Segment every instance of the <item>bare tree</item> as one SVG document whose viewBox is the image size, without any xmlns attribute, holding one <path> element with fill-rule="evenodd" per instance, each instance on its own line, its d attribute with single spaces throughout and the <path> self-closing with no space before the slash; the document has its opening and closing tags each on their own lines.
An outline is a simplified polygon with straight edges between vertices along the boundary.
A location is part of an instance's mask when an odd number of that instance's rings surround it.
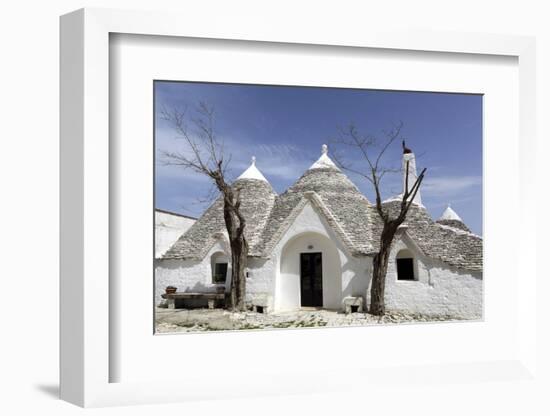
<svg viewBox="0 0 550 416">
<path fill-rule="evenodd" d="M 376 137 L 369 135 L 361 135 L 353 124 L 340 131 L 340 135 L 334 142 L 349 148 L 360 155 L 366 164 L 359 168 L 354 168 L 352 164 L 346 163 L 339 157 L 335 156 L 336 163 L 343 169 L 356 174 L 364 178 L 373 186 L 376 197 L 376 210 L 383 224 L 380 240 L 379 249 L 373 260 L 373 271 L 371 283 L 369 313 L 376 315 L 385 315 L 385 304 L 384 299 L 386 275 L 391 247 L 398 228 L 404 221 L 424 178 L 426 170 L 425 167 L 417 177 L 411 187 L 409 187 L 409 161 L 406 162 L 405 171 L 404 188 L 400 199 L 399 212 L 393 216 L 382 206 L 381 191 L 381 181 L 386 174 L 397 170 L 382 166 L 382 159 L 385 153 L 397 139 L 401 138 L 402 122 L 388 131 L 384 131 L 384 139 L 380 141 Z M 403 138 L 403 153 L 411 153 L 410 149 L 406 148 Z"/>
<path fill-rule="evenodd" d="M 225 154 L 223 143 L 218 140 L 214 127 L 214 109 L 201 101 L 194 112 L 196 117 L 188 117 L 187 112 L 174 108 L 169 109 L 165 107 L 160 110 L 161 119 L 168 121 L 177 134 L 177 138 L 182 140 L 184 145 L 183 151 L 162 151 L 165 164 L 179 166 L 206 176 L 210 179 L 223 198 L 223 216 L 230 244 L 231 254 L 231 283 L 230 292 L 226 296 L 226 307 L 241 311 L 245 310 L 246 277 L 245 272 L 247 266 L 248 244 L 244 233 L 246 225 L 246 221 L 241 211 L 240 189 L 231 185 L 227 179 L 226 173 L 231 157 Z"/>
</svg>

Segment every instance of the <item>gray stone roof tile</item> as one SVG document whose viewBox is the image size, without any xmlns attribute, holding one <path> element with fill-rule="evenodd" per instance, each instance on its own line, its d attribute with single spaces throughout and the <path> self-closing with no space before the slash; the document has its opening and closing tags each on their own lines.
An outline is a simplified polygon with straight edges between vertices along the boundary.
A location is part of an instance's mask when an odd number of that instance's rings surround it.
<svg viewBox="0 0 550 416">
<path fill-rule="evenodd" d="M 325 218 L 353 254 L 367 254 L 372 248 L 371 220 L 368 208 L 370 204 L 367 199 L 343 173 L 334 168 L 310 169 L 293 185 L 284 193 L 277 197 L 262 237 L 264 244 L 262 255 L 268 256 L 283 232 L 291 224 L 303 205 L 309 200 L 323 212 Z"/>
<path fill-rule="evenodd" d="M 376 209 L 348 178 L 341 171 L 334 167 L 323 167 L 309 170 L 284 193 L 277 196 L 268 182 L 255 179 L 241 179 L 234 183 L 241 188 L 242 208 L 247 221 L 246 234 L 249 244 L 249 256 L 269 257 L 276 244 L 306 204 L 310 202 L 319 210 L 352 255 L 372 255 L 378 250 L 382 224 Z M 426 256 L 438 259 L 454 267 L 475 271 L 482 271 L 482 238 L 469 232 L 466 226 L 461 227 L 456 224 L 446 224 L 434 222 L 423 206 L 413 204 L 405 221 L 406 231 Z M 205 212 L 201 217 L 168 251 L 163 258 L 187 258 L 202 259 L 225 230 L 222 200 L 218 199 Z M 384 207 L 392 216 L 398 213 L 400 201 L 384 202 Z"/>
<path fill-rule="evenodd" d="M 426 256 L 440 260 L 452 266 L 462 269 L 473 271 L 482 271 L 482 238 L 468 231 L 444 225 L 433 221 L 425 207 L 413 203 L 410 208 L 405 221 L 403 225 L 407 226 L 406 232 L 420 248 Z M 384 204 L 384 208 L 388 210 L 391 216 L 395 216 L 399 209 L 400 201 L 391 201 Z"/>
<path fill-rule="evenodd" d="M 220 196 L 189 229 L 186 233 L 181 236 L 165 254 L 162 258 L 169 259 L 177 258 L 196 259 L 202 259 L 221 235 L 226 233 L 225 223 L 223 215 L 223 200 Z M 255 179 L 239 179 L 233 184 L 241 190 L 241 205 L 243 214 L 247 221 L 245 233 L 251 253 L 255 251 L 272 208 L 276 195 L 269 183 Z"/>
<path fill-rule="evenodd" d="M 471 232 L 469 228 L 460 220 L 452 219 L 440 219 L 436 221 L 436 223 L 452 227 L 456 229 L 462 230 L 467 232 Z"/>
</svg>

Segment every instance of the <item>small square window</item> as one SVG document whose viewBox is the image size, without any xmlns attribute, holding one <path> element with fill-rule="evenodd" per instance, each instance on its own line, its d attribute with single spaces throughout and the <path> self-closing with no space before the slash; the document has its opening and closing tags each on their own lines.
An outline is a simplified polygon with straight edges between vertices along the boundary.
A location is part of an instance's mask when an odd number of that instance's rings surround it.
<svg viewBox="0 0 550 416">
<path fill-rule="evenodd" d="M 226 282 L 226 277 L 227 273 L 228 265 L 227 263 L 216 263 L 214 268 L 213 277 L 213 283 L 218 283 L 222 284 Z"/>
<path fill-rule="evenodd" d="M 400 258 L 396 260 L 397 264 L 397 279 L 400 280 L 409 280 L 407 281 L 415 280 L 413 258 Z"/>
</svg>

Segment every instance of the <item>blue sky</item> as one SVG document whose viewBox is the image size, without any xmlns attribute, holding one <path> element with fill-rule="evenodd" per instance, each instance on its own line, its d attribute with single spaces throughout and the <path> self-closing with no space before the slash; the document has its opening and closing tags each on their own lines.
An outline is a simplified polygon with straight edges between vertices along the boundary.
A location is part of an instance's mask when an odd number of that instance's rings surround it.
<svg viewBox="0 0 550 416">
<path fill-rule="evenodd" d="M 321 144 L 329 144 L 329 154 L 337 146 L 330 143 L 337 136 L 339 128 L 354 123 L 360 132 L 382 137 L 382 131 L 391 128 L 392 124 L 403 122 L 402 135 L 406 138 L 407 144 L 416 154 L 418 170 L 426 166 L 427 172 L 421 191 L 423 202 L 434 219 L 438 218 L 449 203 L 475 233 L 482 235 L 482 95 L 325 88 L 198 83 L 156 81 L 155 85 L 156 123 L 155 129 L 156 151 L 155 207 L 198 217 L 208 205 L 203 201 L 211 188 L 208 178 L 175 166 L 167 166 L 161 162 L 160 151 L 181 149 L 182 144 L 171 127 L 158 116 L 159 109 L 163 106 L 191 110 L 202 100 L 215 108 L 215 130 L 232 157 L 229 175 L 235 178 L 249 166 L 251 156 L 257 156 L 257 166 L 280 194 L 296 181 L 320 155 Z M 386 175 L 382 184 L 384 198 L 401 193 L 401 174 Z M 385 166 L 400 167 L 402 153 L 400 141 L 386 152 Z M 350 178 L 370 200 L 375 201 L 372 186 L 359 176 L 348 174 Z M 341 157 L 359 167 L 364 163 L 357 155 L 338 148 Z"/>
</svg>

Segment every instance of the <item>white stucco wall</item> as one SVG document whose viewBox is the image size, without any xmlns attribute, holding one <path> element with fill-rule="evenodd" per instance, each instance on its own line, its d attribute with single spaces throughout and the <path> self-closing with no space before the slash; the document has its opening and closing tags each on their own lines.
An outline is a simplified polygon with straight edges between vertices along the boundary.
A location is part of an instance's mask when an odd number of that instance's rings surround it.
<svg viewBox="0 0 550 416">
<path fill-rule="evenodd" d="M 225 288 L 229 291 L 231 280 L 230 247 L 227 241 L 219 240 L 209 251 L 205 258 L 200 261 L 196 260 L 166 260 L 156 259 L 155 264 L 155 303 L 158 305 L 163 303 L 161 296 L 167 286 L 171 285 L 177 287 L 178 291 L 214 292 L 219 285 L 212 283 L 212 264 L 221 259 L 229 261 Z M 265 259 L 249 257 L 248 262 L 247 294 L 246 301 L 252 303 L 265 306 L 272 310 L 273 306 L 275 285 L 275 259 Z"/>
<path fill-rule="evenodd" d="M 322 252 L 322 275 L 323 307 L 330 309 L 339 309 L 342 294 L 341 273 L 339 254 L 333 242 L 325 236 L 321 234 L 311 232 L 307 232 L 297 236 L 286 244 L 282 253 L 279 281 L 280 285 L 278 295 L 282 297 L 278 303 L 281 309 L 299 309 L 301 304 L 300 287 L 300 257 L 301 253 L 307 253 Z M 314 248 L 307 248 L 310 246 Z"/>
<path fill-rule="evenodd" d="M 269 311 L 273 310 L 274 306 L 275 280 L 275 276 L 276 262 L 275 258 L 264 259 L 260 258 L 252 258 L 248 257 L 248 276 L 246 283 L 246 301 L 256 305 L 267 306 Z"/>
<path fill-rule="evenodd" d="M 190 218 L 157 210 L 155 210 L 155 258 L 159 258 L 176 242 L 178 238 L 186 232 L 197 220 Z"/>
<path fill-rule="evenodd" d="M 225 241 L 218 240 L 212 247 L 202 261 L 194 260 L 188 260 L 170 259 L 166 260 L 160 259 L 155 260 L 155 304 L 161 304 L 163 301 L 160 295 L 165 292 L 165 287 L 171 285 L 177 287 L 177 291 L 200 292 L 210 291 L 215 292 L 218 285 L 212 283 L 212 256 L 218 253 L 223 253 L 224 256 L 229 257 L 230 253 L 228 245 Z M 226 288 L 230 288 L 231 266 L 229 263 L 227 273 Z"/>
<path fill-rule="evenodd" d="M 269 311 L 295 310 L 301 308 L 300 289 L 300 253 L 321 252 L 323 261 L 323 307 L 329 309 L 342 309 L 342 299 L 348 296 L 363 296 L 367 307 L 372 270 L 372 258 L 352 256 L 314 205 L 308 202 L 276 245 L 269 259 L 248 258 L 247 301 L 254 304 L 267 306 Z M 470 273 L 453 268 L 441 262 L 425 257 L 405 233 L 400 233 L 392 248 L 386 281 L 385 299 L 387 310 L 438 315 L 446 315 L 469 318 L 480 318 L 482 314 L 482 284 L 481 273 Z M 210 249 L 203 261 L 189 260 L 156 260 L 156 283 L 155 300 L 158 305 L 163 301 L 160 296 L 168 285 L 176 286 L 179 291 L 215 291 L 217 286 L 212 283 L 212 256 L 222 254 L 230 259 L 230 251 L 227 241 L 220 240 Z M 416 281 L 398 281 L 395 258 L 403 248 L 413 253 Z M 226 289 L 230 287 L 231 267 L 229 263 Z"/>
<path fill-rule="evenodd" d="M 329 309 L 341 309 L 343 297 L 352 294 L 363 296 L 368 286 L 370 259 L 365 257 L 356 259 L 352 257 L 323 217 L 311 203 L 307 203 L 275 247 L 273 255 L 277 260 L 277 266 L 275 282 L 275 311 L 299 309 L 301 307 L 300 290 L 300 253 L 315 252 L 322 252 L 323 282 L 323 307 Z"/>
<path fill-rule="evenodd" d="M 424 257 L 411 240 L 406 234 L 402 234 L 395 242 L 391 252 L 386 280 L 385 303 L 388 311 L 397 311 L 435 315 L 445 315 L 468 318 L 481 318 L 482 314 L 483 284 L 480 273 L 461 271 L 436 260 Z M 415 275 L 418 280 L 412 281 L 397 281 L 396 256 L 401 249 L 408 249 L 414 256 Z"/>
</svg>

